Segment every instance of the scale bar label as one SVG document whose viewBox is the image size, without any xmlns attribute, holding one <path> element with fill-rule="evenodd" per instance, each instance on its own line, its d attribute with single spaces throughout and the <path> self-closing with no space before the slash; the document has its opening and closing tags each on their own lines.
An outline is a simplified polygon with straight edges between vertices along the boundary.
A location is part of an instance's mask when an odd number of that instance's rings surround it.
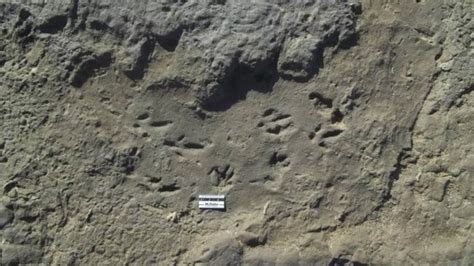
<svg viewBox="0 0 474 266">
<path fill-rule="evenodd" d="M 225 196 L 223 195 L 199 195 L 199 208 L 202 209 L 225 209 Z"/>
</svg>

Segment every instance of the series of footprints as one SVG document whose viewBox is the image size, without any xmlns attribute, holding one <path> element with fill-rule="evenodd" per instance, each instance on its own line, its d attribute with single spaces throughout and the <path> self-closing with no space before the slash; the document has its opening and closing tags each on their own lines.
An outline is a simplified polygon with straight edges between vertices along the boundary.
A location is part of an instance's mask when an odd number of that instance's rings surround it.
<svg viewBox="0 0 474 266">
<path fill-rule="evenodd" d="M 308 95 L 309 99 L 320 112 L 323 117 L 327 117 L 327 120 L 317 124 L 308 134 L 310 140 L 322 147 L 326 147 L 331 144 L 332 144 L 344 133 L 345 127 L 343 122 L 344 118 L 343 112 L 338 108 L 334 106 L 334 100 L 317 92 L 313 92 Z M 264 111 L 261 116 L 261 120 L 257 125 L 257 127 L 263 129 L 265 134 L 278 136 L 292 133 L 291 128 L 294 128 L 294 124 L 291 115 L 283 113 L 273 108 L 269 108 Z M 273 152 L 268 162 L 269 166 L 278 170 L 273 174 L 267 175 L 262 178 L 254 179 L 251 183 L 261 182 L 266 183 L 270 181 L 275 181 L 290 165 L 290 161 L 288 155 L 280 151 Z"/>
<path fill-rule="evenodd" d="M 174 122 L 170 120 L 155 120 L 151 119 L 150 113 L 145 111 L 138 114 L 136 117 L 137 122 L 133 125 L 135 128 L 139 128 L 145 125 L 154 129 L 159 130 L 163 130 L 169 128 Z M 163 144 L 164 146 L 181 148 L 187 150 L 201 150 L 206 148 L 210 144 L 207 143 L 188 141 L 187 140 L 184 134 L 177 137 L 173 139 L 169 138 L 164 139 Z M 144 135 L 145 137 L 150 136 L 145 131 Z"/>
<path fill-rule="evenodd" d="M 261 116 L 261 121 L 257 125 L 257 127 L 263 129 L 264 133 L 273 136 L 283 137 L 291 134 L 295 132 L 294 129 L 295 126 L 293 122 L 292 116 L 289 114 L 283 113 L 278 110 L 273 108 L 269 108 L 264 111 Z M 287 170 L 290 165 L 290 161 L 288 155 L 281 151 L 274 151 L 270 156 L 268 160 L 268 164 L 273 171 L 259 178 L 254 179 L 249 181 L 252 183 L 263 183 L 272 186 L 276 185 L 274 182 L 280 179 L 283 173 Z"/>
<path fill-rule="evenodd" d="M 252 184 L 256 183 L 260 183 L 264 184 L 275 181 L 281 178 L 282 173 L 288 170 L 290 165 L 290 161 L 287 154 L 281 151 L 273 152 L 268 160 L 268 164 L 273 171 L 262 176 L 253 178 L 247 181 Z M 234 182 L 238 183 L 242 183 L 244 181 L 234 178 L 236 175 L 236 169 L 229 164 L 224 165 L 211 167 L 207 174 L 211 185 L 217 187 L 223 187 L 230 186 L 234 184 Z"/>
<path fill-rule="evenodd" d="M 325 96 L 317 92 L 311 92 L 308 97 L 316 108 L 321 109 L 321 113 L 329 113 L 328 121 L 316 125 L 308 134 L 309 139 L 320 146 L 325 147 L 337 139 L 344 131 L 344 115 L 339 108 L 334 108 L 333 99 Z M 291 129 L 294 125 L 291 115 L 283 113 L 273 108 L 269 108 L 264 111 L 261 116 L 262 118 L 256 127 L 263 129 L 266 134 L 277 136 L 281 135 L 290 134 Z M 212 167 L 208 173 L 212 185 L 217 186 L 225 186 L 233 183 L 229 180 L 234 176 L 234 169 L 229 165 Z M 209 143 L 202 143 L 187 141 L 185 135 L 181 135 L 174 139 L 167 138 L 163 142 L 163 146 L 175 147 L 188 150 L 201 150 L 206 148 Z M 138 127 L 144 123 L 153 128 L 159 129 L 168 127 L 173 124 L 173 121 L 167 120 L 152 120 L 148 112 L 142 112 L 135 117 L 139 121 L 133 126 Z M 290 164 L 288 157 L 285 153 L 279 152 L 273 152 L 268 162 L 271 168 L 287 168 Z M 268 181 L 274 181 L 274 177 L 270 176 L 266 176 L 261 181 L 265 183 Z M 165 190 L 173 190 L 177 188 L 173 185 L 162 188 Z"/>
<path fill-rule="evenodd" d="M 339 108 L 333 108 L 333 99 L 325 96 L 317 92 L 313 92 L 308 95 L 310 100 L 316 108 L 321 109 L 321 113 L 329 113 L 330 115 L 328 123 L 318 123 L 308 134 L 309 139 L 316 142 L 323 147 L 337 139 L 344 131 L 344 125 L 343 123 L 344 115 Z M 262 128 L 266 134 L 274 135 L 287 134 L 290 128 L 294 126 L 291 117 L 291 115 L 282 113 L 272 107 L 264 111 L 262 115 L 262 120 L 257 125 L 258 128 Z"/>
</svg>

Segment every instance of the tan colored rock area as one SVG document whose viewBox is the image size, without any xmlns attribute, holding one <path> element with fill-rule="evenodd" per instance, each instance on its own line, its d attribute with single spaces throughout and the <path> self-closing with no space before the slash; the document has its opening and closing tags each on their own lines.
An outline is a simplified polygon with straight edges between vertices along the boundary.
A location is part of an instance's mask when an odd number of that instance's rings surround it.
<svg viewBox="0 0 474 266">
<path fill-rule="evenodd" d="M 41 264 L 54 265 L 474 265 L 474 107 L 473 2 L 469 0 L 329 1 L 308 0 L 248 1 L 229 0 L 121 1 L 0 1 L 0 230 L 1 265 Z M 225 194 L 227 211 L 199 210 L 198 194 Z"/>
</svg>

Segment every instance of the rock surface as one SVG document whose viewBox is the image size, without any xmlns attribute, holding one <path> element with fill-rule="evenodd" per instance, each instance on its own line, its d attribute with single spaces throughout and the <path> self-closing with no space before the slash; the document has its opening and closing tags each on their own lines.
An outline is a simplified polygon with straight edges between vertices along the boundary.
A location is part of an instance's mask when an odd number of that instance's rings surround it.
<svg viewBox="0 0 474 266">
<path fill-rule="evenodd" d="M 470 265 L 474 263 L 473 223 L 474 219 L 474 78 L 472 1 L 411 0 L 391 1 L 284 0 L 272 1 L 205 0 L 143 1 L 119 0 L 64 1 L 56 0 L 0 0 L 0 181 L 3 187 L 0 204 L 1 264 L 106 265 L 138 264 L 267 265 L 365 265 L 372 264 L 417 265 L 421 264 Z M 227 194 L 227 212 L 201 211 L 197 207 L 198 194 Z"/>
</svg>

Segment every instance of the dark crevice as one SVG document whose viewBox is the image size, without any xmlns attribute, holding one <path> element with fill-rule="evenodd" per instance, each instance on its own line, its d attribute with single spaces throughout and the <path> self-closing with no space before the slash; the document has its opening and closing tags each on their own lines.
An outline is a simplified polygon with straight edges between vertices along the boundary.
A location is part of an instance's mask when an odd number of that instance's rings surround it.
<svg viewBox="0 0 474 266">
<path fill-rule="evenodd" d="M 173 122 L 168 120 L 165 120 L 161 121 L 154 121 L 150 122 L 150 124 L 149 125 L 153 127 L 162 127 L 172 124 Z"/>
<path fill-rule="evenodd" d="M 225 5 L 227 1 L 225 0 L 211 0 L 210 4 L 213 5 Z"/>
<path fill-rule="evenodd" d="M 133 60 L 135 61 L 129 70 L 125 70 L 124 72 L 126 76 L 133 80 L 138 80 L 143 78 L 146 70 L 148 67 L 149 61 L 154 51 L 155 47 L 155 40 L 152 38 L 146 38 L 140 46 L 137 57 Z"/>
<path fill-rule="evenodd" d="M 71 0 L 69 12 L 69 18 L 71 19 L 71 23 L 73 27 L 76 21 L 78 16 L 79 0 Z"/>
<path fill-rule="evenodd" d="M 171 192 L 179 190 L 181 188 L 177 185 L 176 181 L 175 181 L 164 184 L 158 189 L 158 191 L 163 192 Z"/>
<path fill-rule="evenodd" d="M 280 133 L 282 128 L 280 125 L 276 125 L 275 127 L 269 128 L 266 130 L 267 133 L 274 134 L 276 135 Z"/>
<path fill-rule="evenodd" d="M 263 177 L 264 182 L 274 181 L 276 179 L 270 175 L 267 175 Z"/>
<path fill-rule="evenodd" d="M 202 108 L 206 110 L 218 112 L 227 110 L 233 105 L 238 102 L 246 99 L 247 94 L 249 90 L 252 90 L 263 93 L 268 93 L 272 91 L 274 85 L 278 79 L 277 64 L 275 59 L 274 61 L 262 62 L 257 66 L 253 67 L 246 66 L 235 62 L 234 67 L 230 67 L 222 81 L 218 84 L 216 88 L 212 89 L 213 93 L 202 100 Z"/>
<path fill-rule="evenodd" d="M 443 50 L 444 49 L 440 48 L 438 54 L 437 52 L 434 58 L 435 61 L 438 61 L 441 57 L 443 54 Z"/>
<path fill-rule="evenodd" d="M 25 216 L 18 219 L 24 221 L 28 223 L 32 223 L 36 221 L 38 218 L 38 216 L 33 216 L 29 215 Z"/>
<path fill-rule="evenodd" d="M 156 39 L 159 45 L 167 51 L 171 52 L 175 51 L 177 46 L 178 46 L 180 40 L 183 32 L 183 29 L 180 27 L 165 35 L 157 36 L 156 35 Z"/>
<path fill-rule="evenodd" d="M 315 126 L 314 131 L 316 133 L 320 131 L 322 127 L 322 126 L 323 125 L 319 124 Z"/>
<path fill-rule="evenodd" d="M 175 142 L 171 140 L 165 139 L 163 143 L 163 145 L 171 147 L 175 147 L 176 145 L 176 143 Z"/>
<path fill-rule="evenodd" d="M 264 117 L 269 116 L 277 111 L 273 108 L 268 108 L 270 109 L 266 109 L 263 114 L 262 116 Z"/>
<path fill-rule="evenodd" d="M 97 31 L 101 31 L 104 32 L 110 29 L 110 28 L 107 23 L 104 22 L 99 20 L 93 20 L 89 22 L 89 25 L 90 29 Z"/>
<path fill-rule="evenodd" d="M 128 150 L 128 155 L 133 156 L 134 156 L 138 155 L 139 151 L 140 150 L 136 147 L 133 147 Z"/>
<path fill-rule="evenodd" d="M 287 155 L 278 153 L 279 152 L 274 152 L 271 157 L 269 161 L 269 163 L 272 167 L 273 166 L 279 163 L 283 162 L 288 158 Z"/>
<path fill-rule="evenodd" d="M 139 120 L 145 120 L 149 118 L 150 116 L 148 112 L 142 112 L 144 113 L 139 113 L 141 114 L 137 115 L 136 119 Z"/>
<path fill-rule="evenodd" d="M 159 183 L 161 181 L 161 177 L 149 176 L 148 175 L 147 180 L 151 183 Z"/>
<path fill-rule="evenodd" d="M 360 3 L 356 2 L 351 2 L 350 5 L 351 11 L 355 13 L 354 14 L 358 15 L 362 14 L 362 5 Z"/>
<path fill-rule="evenodd" d="M 345 211 L 339 216 L 338 221 L 339 219 L 340 223 L 344 223 L 349 215 L 353 212 L 351 211 Z"/>
<path fill-rule="evenodd" d="M 324 197 L 320 195 L 321 196 L 318 196 L 312 199 L 311 200 L 309 203 L 309 207 L 313 209 L 318 209 L 320 206 L 324 198 Z M 322 229 L 325 227 L 321 228 Z M 316 232 L 318 232 L 317 230 Z"/>
<path fill-rule="evenodd" d="M 17 181 L 13 180 L 14 181 L 11 181 L 5 184 L 3 188 L 4 190 L 4 194 L 7 194 L 9 192 L 18 185 Z"/>
<path fill-rule="evenodd" d="M 89 9 L 85 9 L 82 13 L 81 11 L 81 17 L 80 15 L 79 20 L 77 25 L 74 29 L 74 32 L 77 33 L 79 31 L 84 31 L 86 28 L 86 22 L 88 18 L 89 14 Z"/>
<path fill-rule="evenodd" d="M 192 142 L 187 142 L 189 143 L 185 143 L 183 146 L 188 149 L 201 149 L 205 148 L 205 146 L 201 144 Z"/>
<path fill-rule="evenodd" d="M 135 166 L 134 164 L 135 162 L 131 160 L 128 160 L 122 163 L 124 164 L 121 167 L 122 171 L 126 174 L 128 175 L 132 174 L 135 170 Z"/>
<path fill-rule="evenodd" d="M 42 33 L 55 34 L 61 31 L 65 28 L 67 24 L 68 18 L 66 15 L 58 15 L 50 18 L 42 24 L 38 26 L 38 30 Z"/>
<path fill-rule="evenodd" d="M 334 258 L 329 262 L 329 266 L 365 266 L 369 264 L 367 264 L 363 263 L 342 258 Z"/>
<path fill-rule="evenodd" d="M 81 87 L 88 79 L 94 75 L 97 70 L 108 67 L 112 63 L 113 59 L 111 52 L 106 52 L 99 55 L 94 55 L 89 57 L 85 60 L 81 62 L 75 71 L 71 79 L 71 84 L 76 87 Z"/>
<path fill-rule="evenodd" d="M 16 32 L 16 36 L 20 38 L 24 38 L 20 41 L 25 44 L 33 40 L 33 36 L 29 35 L 32 33 L 33 29 L 33 24 L 30 22 L 32 21 L 27 21 L 19 27 L 18 28 Z"/>
<path fill-rule="evenodd" d="M 338 45 L 338 48 L 345 50 L 349 49 L 352 47 L 357 45 L 358 44 L 359 36 L 356 32 L 348 37 L 340 41 Z"/>
<path fill-rule="evenodd" d="M 331 114 L 331 123 L 337 123 L 342 121 L 344 117 L 344 116 L 339 109 L 335 109 Z"/>
<path fill-rule="evenodd" d="M 25 9 L 21 9 L 19 13 L 17 23 L 16 21 L 15 27 L 18 27 L 22 25 L 28 18 L 32 16 L 32 15 L 29 11 Z"/>
<path fill-rule="evenodd" d="M 393 167 L 393 170 L 389 172 L 388 177 L 387 186 L 382 193 L 382 199 L 380 205 L 375 209 L 377 210 L 384 206 L 386 202 L 387 202 L 392 198 L 391 194 L 394 182 L 399 179 L 401 173 L 405 167 L 406 166 L 402 164 L 403 160 L 409 156 L 406 151 L 402 150 L 399 154 L 397 158 L 397 160 Z"/>
</svg>

